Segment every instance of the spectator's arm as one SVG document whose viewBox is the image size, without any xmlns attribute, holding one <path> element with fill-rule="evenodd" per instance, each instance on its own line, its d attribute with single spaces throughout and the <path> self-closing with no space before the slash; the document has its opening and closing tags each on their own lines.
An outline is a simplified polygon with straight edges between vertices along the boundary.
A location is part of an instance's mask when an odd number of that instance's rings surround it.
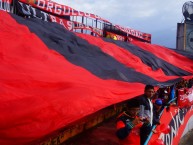
<svg viewBox="0 0 193 145">
<path fill-rule="evenodd" d="M 128 121 L 126 125 L 123 121 L 118 121 L 117 123 L 117 127 L 116 136 L 120 139 L 125 139 L 127 137 L 134 126 L 134 124 L 133 123 L 129 121 L 129 123 Z"/>
</svg>

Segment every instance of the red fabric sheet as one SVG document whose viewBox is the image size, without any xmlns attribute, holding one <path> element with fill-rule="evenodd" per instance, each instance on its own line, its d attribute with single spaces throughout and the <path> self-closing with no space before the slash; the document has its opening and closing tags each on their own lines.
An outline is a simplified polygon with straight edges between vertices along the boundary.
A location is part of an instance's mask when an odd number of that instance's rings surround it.
<svg viewBox="0 0 193 145">
<path fill-rule="evenodd" d="M 102 51 L 108 54 L 123 64 L 129 67 L 133 68 L 137 71 L 147 75 L 155 79 L 156 80 L 163 82 L 168 80 L 178 78 L 177 76 L 166 76 L 162 70 L 160 69 L 156 70 L 158 71 L 153 71 L 150 67 L 146 65 L 136 56 L 132 54 L 128 51 L 112 43 L 109 43 L 104 41 L 100 38 L 94 37 L 89 35 L 81 34 L 79 32 L 78 36 L 86 40 L 91 44 L 98 46 Z"/>
<path fill-rule="evenodd" d="M 86 70 L 80 67 L 74 65 L 65 60 L 63 56 L 47 48 L 43 42 L 35 35 L 29 31 L 27 27 L 21 25 L 11 18 L 10 15 L 4 12 L 0 12 L 0 46 L 1 44 L 0 53 L 0 104 L 1 115 L 0 118 L 0 144 L 22 144 L 31 142 L 65 126 L 72 122 L 97 111 L 110 105 L 133 97 L 143 93 L 144 84 L 120 82 L 115 80 L 103 80 L 95 76 Z"/>
<path fill-rule="evenodd" d="M 27 144 L 55 131 L 58 130 L 79 119 L 95 112 L 110 105 L 123 101 L 143 93 L 144 84 L 123 82 L 114 80 L 104 80 L 95 76 L 85 69 L 71 63 L 58 53 L 48 48 L 35 34 L 31 33 L 27 27 L 19 24 L 7 13 L 0 11 L 0 65 L 0 109 L 1 113 L 0 120 L 0 144 Z M 143 65 L 141 61 L 136 57 L 112 44 L 107 43 L 98 38 L 89 37 L 85 34 L 84 39 L 88 38 L 89 44 L 91 39 L 93 44 L 98 44 L 105 53 L 109 54 L 125 65 L 135 68 L 138 71 L 149 75 L 158 80 L 166 80 L 174 77 L 166 77 L 160 70 L 156 72 L 151 72 L 147 66 Z M 192 72 L 192 67 L 188 70 Z M 192 66 L 191 61 L 188 65 Z M 111 46 L 111 50 L 107 49 Z M 130 61 L 126 60 L 126 56 Z"/>
<path fill-rule="evenodd" d="M 133 41 L 133 45 L 134 44 L 145 50 L 146 50 L 152 53 L 158 57 L 161 58 L 166 61 L 173 64 L 178 67 L 191 73 L 193 73 L 193 60 L 190 59 L 173 51 L 174 50 L 170 50 L 162 46 L 150 44 L 148 43 L 144 43 L 137 41 Z"/>
</svg>

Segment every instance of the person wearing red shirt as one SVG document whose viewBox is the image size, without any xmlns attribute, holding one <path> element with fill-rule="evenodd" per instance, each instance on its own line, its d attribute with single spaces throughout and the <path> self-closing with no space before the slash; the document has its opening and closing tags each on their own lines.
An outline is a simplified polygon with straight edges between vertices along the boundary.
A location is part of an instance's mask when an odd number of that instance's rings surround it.
<svg viewBox="0 0 193 145">
<path fill-rule="evenodd" d="M 117 130 L 116 131 L 116 135 L 119 139 L 119 141 L 120 145 L 140 145 L 140 128 L 142 125 L 143 124 L 141 120 L 137 115 L 139 112 L 139 101 L 137 99 L 133 99 L 128 102 L 126 107 L 126 111 L 125 111 L 118 116 L 116 126 Z"/>
</svg>

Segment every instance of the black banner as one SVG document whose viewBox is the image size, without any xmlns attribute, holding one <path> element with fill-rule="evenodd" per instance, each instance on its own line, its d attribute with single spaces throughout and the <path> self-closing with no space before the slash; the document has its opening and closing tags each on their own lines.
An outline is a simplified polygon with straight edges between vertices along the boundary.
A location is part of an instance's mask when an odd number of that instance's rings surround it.
<svg viewBox="0 0 193 145">
<path fill-rule="evenodd" d="M 67 30 L 72 31 L 73 29 L 73 22 L 68 20 L 67 21 L 68 17 L 62 16 L 63 17 L 58 17 L 45 12 L 35 8 L 29 5 L 19 2 L 17 4 L 17 8 L 19 15 L 22 15 L 23 17 L 32 18 L 36 18 L 40 19 L 44 21 L 51 22 L 55 22 L 60 24 L 66 28 Z"/>
</svg>

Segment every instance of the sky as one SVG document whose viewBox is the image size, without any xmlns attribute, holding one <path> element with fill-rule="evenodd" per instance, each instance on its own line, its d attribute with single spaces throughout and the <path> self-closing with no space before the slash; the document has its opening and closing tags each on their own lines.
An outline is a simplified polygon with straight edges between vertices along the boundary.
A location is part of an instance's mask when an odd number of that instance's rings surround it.
<svg viewBox="0 0 193 145">
<path fill-rule="evenodd" d="M 139 31 L 152 34 L 152 43 L 157 44 L 171 48 L 176 48 L 176 39 L 177 23 L 181 23 L 184 19 L 182 12 L 182 6 L 188 0 L 52 0 L 58 3 L 69 6 L 77 10 L 86 12 L 93 13 L 102 17 L 103 18 L 108 20 L 114 24 L 117 24 L 126 27 L 132 28 Z"/>
</svg>

